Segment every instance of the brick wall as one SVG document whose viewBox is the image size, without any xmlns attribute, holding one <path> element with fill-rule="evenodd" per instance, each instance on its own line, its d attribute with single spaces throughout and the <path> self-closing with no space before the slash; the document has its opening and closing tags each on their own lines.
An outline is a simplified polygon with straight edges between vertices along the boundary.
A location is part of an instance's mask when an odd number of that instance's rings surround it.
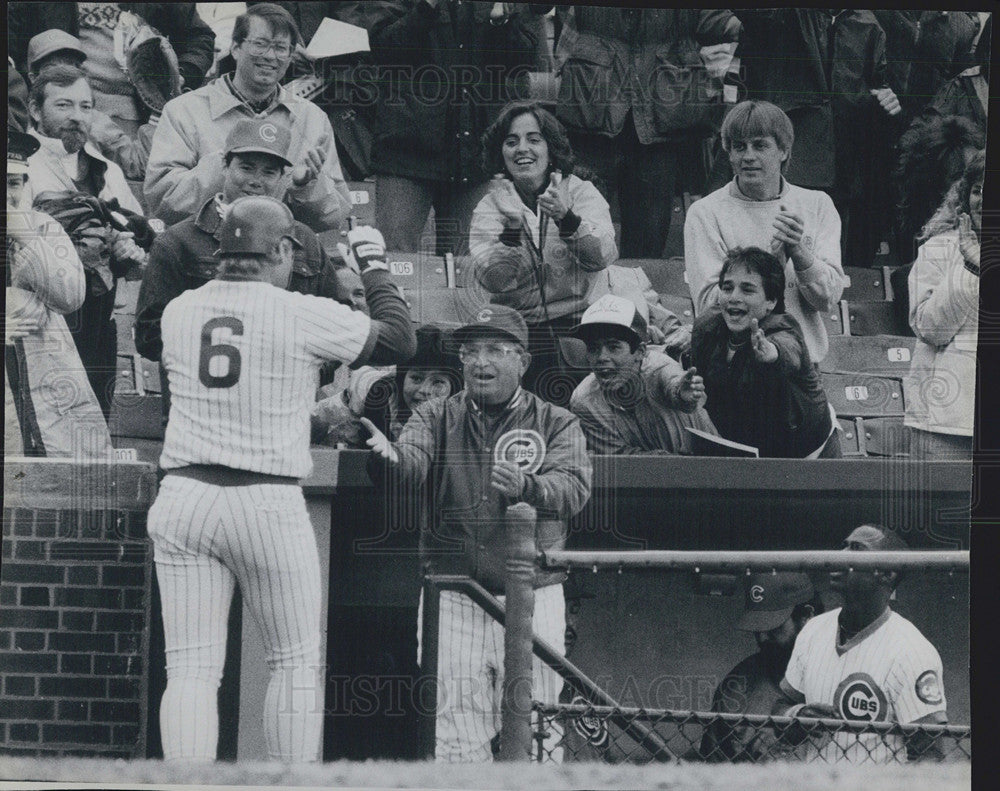
<svg viewBox="0 0 1000 791">
<path fill-rule="evenodd" d="M 6 468 L 0 601 L 0 753 L 12 754 L 144 757 L 146 750 L 146 668 L 148 660 L 148 613 L 152 552 L 145 535 L 145 516 L 156 481 L 150 466 L 142 464 L 121 465 L 109 478 L 107 466 L 96 475 L 38 459 L 13 465 L 23 477 L 11 478 Z M 96 485 L 87 496 L 87 508 L 61 507 L 79 504 L 80 486 Z M 44 503 L 58 506 L 54 508 L 37 507 Z"/>
</svg>

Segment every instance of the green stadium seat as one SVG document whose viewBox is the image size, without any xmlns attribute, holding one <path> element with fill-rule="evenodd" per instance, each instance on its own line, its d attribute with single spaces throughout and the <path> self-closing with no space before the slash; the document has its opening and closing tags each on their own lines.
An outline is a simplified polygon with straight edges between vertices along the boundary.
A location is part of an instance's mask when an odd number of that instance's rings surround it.
<svg viewBox="0 0 1000 791">
<path fill-rule="evenodd" d="M 621 259 L 616 263 L 622 267 L 638 267 L 643 269 L 657 293 L 691 298 L 690 289 L 686 281 L 684 259 L 680 255 L 670 258 L 646 259 Z"/>
<path fill-rule="evenodd" d="M 840 304 L 832 307 L 830 311 L 824 312 L 819 314 L 823 321 L 827 331 L 827 336 L 837 336 L 846 334 L 845 329 L 845 324 Z"/>
<path fill-rule="evenodd" d="M 901 327 L 893 302 L 883 301 L 876 302 L 868 301 L 862 301 L 858 302 L 843 300 L 841 304 L 844 317 L 845 330 L 844 334 L 856 336 L 887 335 L 908 335 L 909 327 Z"/>
<path fill-rule="evenodd" d="M 375 225 L 376 195 L 376 182 L 374 178 L 361 181 L 351 181 L 347 183 L 351 198 L 352 206 L 352 214 L 360 225 Z"/>
<path fill-rule="evenodd" d="M 883 301 L 890 298 L 887 291 L 887 281 L 883 267 L 868 268 L 856 267 L 844 267 L 844 271 L 849 279 L 849 283 L 844 289 L 843 298 L 852 301 Z"/>
<path fill-rule="evenodd" d="M 840 418 L 858 417 L 902 417 L 904 413 L 904 400 L 901 380 L 897 378 L 875 376 L 863 373 L 821 373 L 821 382 L 830 403 Z"/>
<path fill-rule="evenodd" d="M 865 455 L 860 442 L 860 430 L 859 425 L 860 419 L 837 418 L 841 431 L 841 444 L 843 455 L 850 458 L 861 457 Z"/>
<path fill-rule="evenodd" d="M 673 312 L 680 320 L 684 324 L 689 326 L 693 325 L 694 317 L 694 309 L 693 304 L 690 298 L 682 296 L 676 296 L 668 294 L 661 294 L 659 297 L 659 304 Z"/>
<path fill-rule="evenodd" d="M 867 418 L 858 421 L 861 425 L 861 439 L 866 455 L 880 457 L 908 456 L 910 451 L 909 430 L 905 427 L 902 417 L 884 417 L 882 418 Z"/>
<path fill-rule="evenodd" d="M 112 405 L 109 423 L 110 434 L 114 437 L 125 437 L 162 440 L 164 435 L 162 412 L 161 395 L 151 393 L 143 395 L 133 392 L 116 392 Z"/>
<path fill-rule="evenodd" d="M 916 338 L 890 335 L 856 336 L 841 335 L 829 337 L 829 351 L 820 365 L 821 372 L 860 372 L 878 375 L 904 376 L 908 373 Z"/>
</svg>

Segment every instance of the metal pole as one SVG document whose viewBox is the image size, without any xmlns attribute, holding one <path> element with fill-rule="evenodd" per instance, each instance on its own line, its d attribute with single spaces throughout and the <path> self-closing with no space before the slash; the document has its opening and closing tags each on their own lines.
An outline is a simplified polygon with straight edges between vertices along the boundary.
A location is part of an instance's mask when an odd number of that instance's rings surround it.
<svg viewBox="0 0 1000 791">
<path fill-rule="evenodd" d="M 506 536 L 507 552 L 505 581 L 506 603 L 506 621 L 504 635 L 504 679 L 502 687 L 500 744 L 499 758 L 503 761 L 529 761 L 531 756 L 532 652 L 534 597 L 533 583 L 535 574 L 535 530 L 537 514 L 534 508 L 526 503 L 518 503 L 506 508 Z"/>
<path fill-rule="evenodd" d="M 421 652 L 419 689 L 417 697 L 418 707 L 418 755 L 427 760 L 433 760 L 435 756 L 436 740 L 436 720 L 438 704 L 438 660 L 440 597 L 440 589 L 431 579 L 425 576 L 423 590 L 421 634 Z"/>
<path fill-rule="evenodd" d="M 894 551 L 795 550 L 783 551 L 684 551 L 662 550 L 632 551 L 551 551 L 543 553 L 540 563 L 543 568 L 655 568 L 702 571 L 708 570 L 740 573 L 751 568 L 759 570 L 842 570 L 850 568 L 858 570 L 929 569 L 948 572 L 968 571 L 970 560 L 969 551 L 930 551 L 926 550 Z"/>
</svg>

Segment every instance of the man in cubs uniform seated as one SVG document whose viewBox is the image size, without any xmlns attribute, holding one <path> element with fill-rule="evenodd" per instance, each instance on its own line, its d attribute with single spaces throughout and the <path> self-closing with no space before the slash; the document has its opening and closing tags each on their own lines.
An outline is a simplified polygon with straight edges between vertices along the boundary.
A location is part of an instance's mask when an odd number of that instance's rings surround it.
<svg viewBox="0 0 1000 791">
<path fill-rule="evenodd" d="M 784 697 L 776 704 L 775 713 L 790 716 L 834 718 L 856 722 L 915 724 L 942 724 L 947 722 L 941 660 L 937 650 L 910 621 L 891 610 L 888 603 L 901 578 L 898 571 L 863 571 L 846 569 L 830 573 L 831 588 L 843 598 L 843 606 L 812 618 L 800 632 L 780 686 Z M 941 757 L 933 737 L 919 731 L 903 739 L 898 735 L 844 730 L 836 733 L 822 748 L 826 760 L 872 761 L 881 763 Z M 906 542 L 882 526 L 861 525 L 844 540 L 847 552 L 907 550 Z"/>
</svg>

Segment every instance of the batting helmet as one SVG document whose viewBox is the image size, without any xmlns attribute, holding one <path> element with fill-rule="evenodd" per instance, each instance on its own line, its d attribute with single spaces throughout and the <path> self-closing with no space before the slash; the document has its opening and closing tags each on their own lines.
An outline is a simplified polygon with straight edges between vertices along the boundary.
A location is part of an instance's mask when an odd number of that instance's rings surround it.
<svg viewBox="0 0 1000 791">
<path fill-rule="evenodd" d="M 266 256 L 271 252 L 276 241 L 282 237 L 289 238 L 296 248 L 301 248 L 301 244 L 294 236 L 295 222 L 290 209 L 275 198 L 264 196 L 245 196 L 232 203 L 219 229 L 219 248 L 215 255 L 243 255 Z"/>
</svg>

